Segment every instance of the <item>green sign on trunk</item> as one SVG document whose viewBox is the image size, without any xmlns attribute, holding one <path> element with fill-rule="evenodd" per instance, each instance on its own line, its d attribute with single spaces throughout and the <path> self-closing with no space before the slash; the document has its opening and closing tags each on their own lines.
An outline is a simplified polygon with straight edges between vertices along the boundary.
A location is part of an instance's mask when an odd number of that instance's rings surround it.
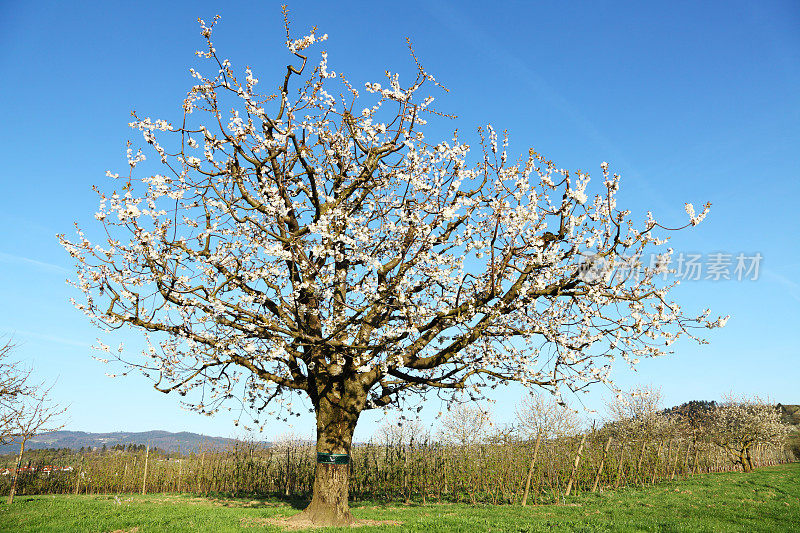
<svg viewBox="0 0 800 533">
<path fill-rule="evenodd" d="M 329 464 L 342 465 L 349 464 L 349 455 L 347 454 L 321 453 L 317 453 L 317 463 L 322 464 Z"/>
</svg>

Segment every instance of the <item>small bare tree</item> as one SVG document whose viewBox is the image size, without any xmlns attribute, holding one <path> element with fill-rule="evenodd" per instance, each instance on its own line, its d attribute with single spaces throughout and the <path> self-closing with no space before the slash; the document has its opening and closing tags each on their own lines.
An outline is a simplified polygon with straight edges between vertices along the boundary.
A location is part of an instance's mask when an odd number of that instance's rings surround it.
<svg viewBox="0 0 800 533">
<path fill-rule="evenodd" d="M 66 410 L 51 401 L 50 394 L 51 387 L 46 387 L 44 383 L 31 383 L 31 369 L 25 367 L 18 361 L 13 361 L 9 357 L 15 345 L 9 339 L 0 348 L 0 443 L 5 444 L 19 443 L 20 449 L 13 476 L 8 502 L 12 504 L 15 495 L 19 470 L 27 441 L 35 435 L 61 429 L 64 425 L 58 422 L 59 416 Z"/>
<path fill-rule="evenodd" d="M 0 444 L 7 444 L 12 443 L 21 398 L 31 395 L 35 391 L 28 381 L 31 371 L 22 367 L 20 363 L 8 359 L 15 345 L 9 340 L 0 347 Z"/>
<path fill-rule="evenodd" d="M 531 440 L 541 434 L 543 438 L 554 438 L 575 435 L 581 430 L 581 422 L 576 412 L 563 402 L 557 401 L 554 397 L 532 393 L 523 397 L 516 409 L 517 430 L 523 438 Z"/>
<path fill-rule="evenodd" d="M 670 431 L 673 424 L 670 418 L 663 414 L 663 406 L 661 390 L 650 385 L 633 389 L 627 393 L 620 393 L 606 405 L 611 421 L 610 427 L 617 436 L 623 439 L 631 438 L 652 439 L 660 438 Z"/>
<path fill-rule="evenodd" d="M 274 447 L 283 448 L 296 448 L 308 443 L 309 439 L 304 437 L 299 434 L 292 431 L 289 431 L 282 433 L 275 437 L 272 443 Z"/>
<path fill-rule="evenodd" d="M 384 421 L 378 428 L 374 434 L 373 439 L 376 443 L 393 446 L 406 445 L 416 442 L 427 442 L 430 438 L 430 432 L 418 419 L 396 418 L 396 419 Z"/>
<path fill-rule="evenodd" d="M 439 433 L 440 439 L 444 442 L 462 446 L 468 446 L 482 443 L 489 437 L 493 424 L 490 412 L 475 404 L 469 403 L 460 403 L 452 406 L 442 419 L 441 426 Z"/>
</svg>

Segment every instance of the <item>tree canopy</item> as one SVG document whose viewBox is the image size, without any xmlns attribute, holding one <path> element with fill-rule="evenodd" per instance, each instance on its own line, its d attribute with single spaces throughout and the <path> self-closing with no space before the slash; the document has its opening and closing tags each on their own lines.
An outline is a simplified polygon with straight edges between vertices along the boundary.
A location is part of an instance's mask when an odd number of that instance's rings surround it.
<svg viewBox="0 0 800 533">
<path fill-rule="evenodd" d="M 593 194 L 587 172 L 564 170 L 533 149 L 511 158 L 508 137 L 489 126 L 478 129 L 477 148 L 454 136 L 444 141 L 425 137 L 427 121 L 448 118 L 433 108 L 433 93 L 443 88 L 411 52 L 417 74 L 404 85 L 396 72 L 360 87 L 329 67 L 325 51 L 313 65 L 306 49 L 327 39 L 315 32 L 294 40 L 287 25 L 287 47 L 293 61 L 280 75 L 277 90 L 263 92 L 250 67 L 241 76 L 229 60 L 219 57 L 211 39 L 213 25 L 201 22 L 207 73 L 190 69 L 194 81 L 177 122 L 136 116 L 130 125 L 140 131 L 163 170 L 137 176 L 148 155 L 129 146 L 127 175 L 107 173 L 118 187 L 109 193 L 99 189 L 103 244 L 94 243 L 79 230 L 77 241 L 59 237 L 77 263 L 77 284 L 86 297 L 75 305 L 103 328 L 129 326 L 144 332 L 149 344 L 141 359 L 121 351 L 115 355 L 154 380 L 158 391 L 177 391 L 196 410 L 214 414 L 227 400 L 241 402 L 263 424 L 273 400 L 292 413 L 291 393 L 307 395 L 317 414 L 319 452 L 347 452 L 358 415 L 364 410 L 397 405 L 410 395 L 434 391 L 446 398 L 455 390 L 478 396 L 483 387 L 511 382 L 557 390 L 561 385 L 577 391 L 592 383 L 607 381 L 615 357 L 634 364 L 642 357 L 661 355 L 682 335 L 698 338 L 693 329 L 724 325 L 725 320 L 685 314 L 667 295 L 673 284 L 663 281 L 672 250 L 663 248 L 667 230 L 649 212 L 639 224 L 615 202 L 621 179 L 602 163 L 602 182 Z M 703 219 L 709 205 L 697 216 L 689 203 L 690 227 Z M 645 254 L 654 250 L 656 261 L 645 262 Z"/>
</svg>

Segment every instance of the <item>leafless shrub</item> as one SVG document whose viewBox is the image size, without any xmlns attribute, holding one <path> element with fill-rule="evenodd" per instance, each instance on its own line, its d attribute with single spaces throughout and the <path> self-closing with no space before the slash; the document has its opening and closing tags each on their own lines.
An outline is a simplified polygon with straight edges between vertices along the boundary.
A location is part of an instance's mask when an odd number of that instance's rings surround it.
<svg viewBox="0 0 800 533">
<path fill-rule="evenodd" d="M 581 430 L 581 422 L 576 412 L 563 403 L 559 403 L 555 398 L 533 393 L 523 397 L 516 410 L 517 429 L 523 439 L 534 439 L 540 434 L 546 439 L 575 435 Z"/>
<path fill-rule="evenodd" d="M 442 442 L 463 446 L 468 446 L 485 442 L 490 434 L 493 425 L 491 414 L 486 410 L 475 404 L 469 403 L 460 403 L 452 406 L 442 418 L 439 437 Z"/>
</svg>

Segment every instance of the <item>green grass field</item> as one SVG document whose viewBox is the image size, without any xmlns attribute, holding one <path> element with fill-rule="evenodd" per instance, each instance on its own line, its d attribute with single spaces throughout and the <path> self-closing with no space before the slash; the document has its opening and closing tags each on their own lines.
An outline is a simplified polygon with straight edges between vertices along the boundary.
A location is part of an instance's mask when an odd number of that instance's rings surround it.
<svg viewBox="0 0 800 533">
<path fill-rule="evenodd" d="M 800 463 L 761 469 L 750 474 L 726 473 L 704 475 L 681 481 L 595 494 L 584 494 L 571 498 L 564 505 L 547 505 L 530 507 L 450 504 L 408 505 L 356 502 L 352 507 L 355 518 L 394 523 L 359 527 L 358 532 L 383 531 L 512 531 L 516 532 L 545 531 L 800 531 Z M 189 495 L 158 494 L 154 495 L 106 495 L 84 496 L 55 495 L 18 497 L 12 506 L 0 503 L 0 531 L 50 531 L 57 532 L 88 531 L 143 532 L 156 531 L 282 531 L 270 521 L 297 513 L 300 509 L 281 501 L 197 497 Z"/>
</svg>

